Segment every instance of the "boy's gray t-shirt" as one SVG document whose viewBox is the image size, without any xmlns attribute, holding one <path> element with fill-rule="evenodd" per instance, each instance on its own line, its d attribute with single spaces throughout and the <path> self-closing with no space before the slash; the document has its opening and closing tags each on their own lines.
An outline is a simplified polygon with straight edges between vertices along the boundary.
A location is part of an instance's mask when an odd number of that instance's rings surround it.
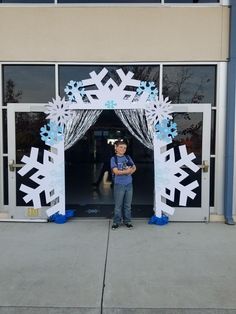
<svg viewBox="0 0 236 314">
<path fill-rule="evenodd" d="M 116 162 L 116 158 L 113 156 L 110 161 L 111 169 L 116 168 L 118 168 L 118 170 L 122 170 L 126 168 L 128 163 L 130 167 L 134 165 L 134 163 L 130 156 L 129 155 L 129 160 L 125 155 L 123 156 L 116 156 L 117 158 L 117 164 Z M 128 184 L 132 183 L 132 175 L 130 174 L 126 174 L 128 175 L 114 175 L 114 184 L 128 185 Z"/>
</svg>

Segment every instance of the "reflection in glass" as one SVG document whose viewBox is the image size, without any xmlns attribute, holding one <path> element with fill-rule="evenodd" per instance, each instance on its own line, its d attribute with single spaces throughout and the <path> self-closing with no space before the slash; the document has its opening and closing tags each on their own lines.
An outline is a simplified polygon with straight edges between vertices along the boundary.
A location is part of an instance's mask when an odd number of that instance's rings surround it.
<svg viewBox="0 0 236 314">
<path fill-rule="evenodd" d="M 4 65 L 3 68 L 3 101 L 5 105 L 8 103 L 27 103 L 31 102 L 38 103 L 46 103 L 54 97 L 55 97 L 55 76 L 54 65 Z"/>
<path fill-rule="evenodd" d="M 125 73 L 127 73 L 130 71 L 134 73 L 133 79 L 137 79 L 143 81 L 153 81 L 158 89 L 159 85 L 159 65 L 115 65 L 64 65 L 59 67 L 59 93 L 61 97 L 67 96 L 64 91 L 66 86 L 70 80 L 79 81 L 90 78 L 89 73 L 93 71 L 98 73 L 105 67 L 109 71 L 102 83 L 105 84 L 107 80 L 111 77 L 119 85 L 121 80 L 115 70 L 122 68 Z M 92 90 L 92 86 L 88 87 Z M 128 86 L 125 90 L 129 90 Z"/>
<path fill-rule="evenodd" d="M 161 3 L 161 0 L 149 0 L 145 1 L 141 0 L 90 0 L 86 1 L 82 0 L 59 0 L 58 3 Z"/>
<path fill-rule="evenodd" d="M 54 0 L 0 0 L 0 3 L 54 3 Z"/>
<path fill-rule="evenodd" d="M 188 154 L 193 152 L 197 158 L 193 162 L 197 164 L 202 164 L 202 135 L 203 127 L 202 129 L 203 123 L 203 113 L 199 112 L 185 113 L 173 113 L 173 120 L 177 125 L 177 130 L 178 134 L 173 140 L 172 146 L 177 147 L 180 145 L 186 145 L 187 150 Z"/>
<path fill-rule="evenodd" d="M 9 203 L 9 197 L 8 180 L 8 157 L 3 157 L 3 181 L 4 193 L 3 198 L 4 198 L 3 202 L 4 200 L 4 205 L 8 205 Z"/>
<path fill-rule="evenodd" d="M 3 126 L 2 124 L 3 131 L 2 129 L 3 139 L 3 153 L 7 154 L 8 150 L 8 142 L 7 125 L 7 110 L 3 109 L 2 112 L 2 120 Z"/>
<path fill-rule="evenodd" d="M 191 66 L 185 65 L 169 65 L 163 67 L 163 95 L 168 98 L 174 103 L 210 103 L 215 107 L 216 97 L 216 66 L 212 65 L 195 65 Z"/>
<path fill-rule="evenodd" d="M 219 3 L 219 0 L 164 0 L 165 3 L 177 3 L 175 4 L 182 3 Z"/>
<path fill-rule="evenodd" d="M 31 147 L 36 147 L 42 149 L 49 149 L 40 138 L 40 129 L 46 122 L 45 118 L 45 114 L 41 112 L 16 112 L 15 114 L 16 132 L 15 137 L 16 135 L 16 163 L 20 163 L 21 159 L 24 155 L 29 155 Z"/>
<path fill-rule="evenodd" d="M 215 187 L 215 158 L 211 158 L 210 161 L 210 206 L 214 207 L 214 203 Z"/>
<path fill-rule="evenodd" d="M 215 153 L 215 143 L 216 135 L 215 137 L 216 133 L 216 110 L 212 110 L 211 113 L 211 148 L 210 152 L 213 156 Z"/>
<path fill-rule="evenodd" d="M 16 163 L 20 164 L 23 156 L 25 155 L 30 156 L 31 147 L 35 147 L 39 149 L 38 161 L 42 163 L 43 159 L 43 149 L 48 150 L 50 146 L 46 146 L 40 137 L 40 128 L 46 123 L 45 118 L 45 114 L 41 112 L 15 112 L 16 134 Z M 24 184 L 32 188 L 36 188 L 37 184 L 30 180 L 30 176 L 37 170 L 35 169 L 30 171 L 26 176 L 22 177 L 16 173 L 16 186 L 17 206 L 27 206 L 23 199 L 25 193 L 22 193 L 19 189 L 20 185 Z M 33 206 L 32 202 L 27 204 L 29 206 Z"/>
</svg>

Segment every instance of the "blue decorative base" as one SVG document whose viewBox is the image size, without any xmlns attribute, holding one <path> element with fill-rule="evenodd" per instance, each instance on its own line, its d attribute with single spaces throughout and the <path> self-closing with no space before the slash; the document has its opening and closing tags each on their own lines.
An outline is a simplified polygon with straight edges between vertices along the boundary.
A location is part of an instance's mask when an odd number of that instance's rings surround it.
<svg viewBox="0 0 236 314">
<path fill-rule="evenodd" d="M 161 218 L 160 218 L 154 215 L 153 215 L 148 222 L 148 224 L 164 225 L 168 224 L 169 220 L 168 216 L 164 215 L 163 214 Z"/>
<path fill-rule="evenodd" d="M 49 216 L 49 221 L 52 222 L 54 222 L 58 224 L 63 224 L 70 218 L 74 216 L 75 212 L 74 210 L 66 210 L 66 211 L 65 215 L 62 215 L 57 213 L 53 215 L 50 218 Z"/>
</svg>

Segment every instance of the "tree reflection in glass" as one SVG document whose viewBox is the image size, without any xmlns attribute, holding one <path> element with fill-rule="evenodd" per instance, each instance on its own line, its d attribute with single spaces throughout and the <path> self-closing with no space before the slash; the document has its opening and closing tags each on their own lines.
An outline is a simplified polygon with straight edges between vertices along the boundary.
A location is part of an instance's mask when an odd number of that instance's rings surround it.
<svg viewBox="0 0 236 314">
<path fill-rule="evenodd" d="M 174 103 L 210 103 L 215 107 L 216 83 L 216 66 L 212 65 L 208 66 L 196 65 L 192 66 L 184 65 L 169 65 L 163 67 L 163 93 L 164 97 L 168 97 Z"/>
<path fill-rule="evenodd" d="M 4 106 L 8 103 L 46 103 L 54 97 L 55 97 L 55 69 L 54 65 L 3 65 L 3 96 Z"/>
<path fill-rule="evenodd" d="M 19 163 L 21 162 L 21 158 L 25 155 L 30 155 L 31 147 L 35 147 L 40 149 L 40 151 L 44 149 L 49 149 L 41 139 L 40 136 L 40 129 L 46 122 L 45 118 L 45 114 L 41 112 L 18 112 L 15 114 L 16 128 L 16 162 Z"/>
<path fill-rule="evenodd" d="M 177 125 L 178 135 L 174 138 L 172 143 L 167 147 L 172 147 L 177 148 L 181 145 L 186 145 L 187 150 L 188 154 L 193 152 L 197 158 L 193 161 L 197 164 L 202 164 L 202 138 L 203 114 L 200 112 L 195 112 L 193 113 L 173 113 L 173 120 Z M 176 150 L 176 155 L 178 160 L 178 150 Z"/>
</svg>

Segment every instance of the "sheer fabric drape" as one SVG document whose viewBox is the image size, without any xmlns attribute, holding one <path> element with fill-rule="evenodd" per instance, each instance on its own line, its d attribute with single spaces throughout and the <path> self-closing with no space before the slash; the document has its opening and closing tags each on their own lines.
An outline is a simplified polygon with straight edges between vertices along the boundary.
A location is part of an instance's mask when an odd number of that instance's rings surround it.
<svg viewBox="0 0 236 314">
<path fill-rule="evenodd" d="M 115 110 L 115 112 L 132 135 L 134 136 L 149 149 L 153 150 L 153 143 L 152 139 L 154 134 L 148 125 L 146 118 L 144 109 L 121 109 L 119 110 Z M 74 115 L 72 119 L 67 122 L 64 132 L 65 136 L 65 150 L 66 150 L 73 146 L 76 142 L 82 138 L 87 131 L 97 120 L 102 111 L 103 110 L 89 110 L 77 110 Z"/>
<path fill-rule="evenodd" d="M 66 150 L 73 146 L 76 142 L 82 138 L 87 131 L 96 121 L 100 114 L 101 114 L 102 110 L 90 110 L 84 109 L 86 110 L 76 110 L 73 117 L 67 123 L 65 127 L 64 133 L 65 139 L 65 150 Z"/>
<path fill-rule="evenodd" d="M 132 135 L 134 136 L 149 149 L 153 150 L 153 133 L 147 122 L 144 109 L 121 109 L 119 110 L 115 110 L 115 112 Z"/>
</svg>

